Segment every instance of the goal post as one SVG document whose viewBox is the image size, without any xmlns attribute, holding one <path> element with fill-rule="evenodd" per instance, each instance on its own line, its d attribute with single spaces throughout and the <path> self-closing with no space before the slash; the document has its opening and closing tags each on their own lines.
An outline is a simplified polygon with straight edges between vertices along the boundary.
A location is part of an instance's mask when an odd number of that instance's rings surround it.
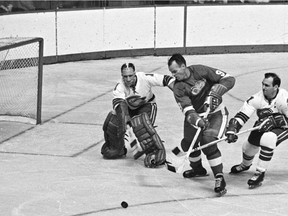
<svg viewBox="0 0 288 216">
<path fill-rule="evenodd" d="M 43 64 L 43 38 L 31 38 L 11 37 L 9 38 L 0 38 L 0 121 L 14 121 L 35 124 L 41 124 L 42 95 Z"/>
</svg>

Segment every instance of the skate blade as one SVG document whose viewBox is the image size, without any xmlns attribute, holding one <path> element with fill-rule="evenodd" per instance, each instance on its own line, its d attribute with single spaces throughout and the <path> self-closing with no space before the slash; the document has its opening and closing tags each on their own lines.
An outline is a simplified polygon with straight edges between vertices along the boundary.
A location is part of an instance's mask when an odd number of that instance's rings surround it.
<svg viewBox="0 0 288 216">
<path fill-rule="evenodd" d="M 193 177 L 190 178 L 198 178 L 205 177 L 209 176 L 208 172 L 206 175 L 197 175 Z"/>
<path fill-rule="evenodd" d="M 197 175 L 190 177 L 185 176 L 183 172 L 183 177 L 188 179 L 201 178 L 209 176 L 208 172 L 206 175 Z"/>
<path fill-rule="evenodd" d="M 227 193 L 227 189 L 225 189 L 217 193 L 217 197 L 221 197 Z"/>
<path fill-rule="evenodd" d="M 261 183 L 260 183 L 256 185 L 249 185 L 249 189 L 254 189 L 259 187 L 263 184 Z"/>
</svg>

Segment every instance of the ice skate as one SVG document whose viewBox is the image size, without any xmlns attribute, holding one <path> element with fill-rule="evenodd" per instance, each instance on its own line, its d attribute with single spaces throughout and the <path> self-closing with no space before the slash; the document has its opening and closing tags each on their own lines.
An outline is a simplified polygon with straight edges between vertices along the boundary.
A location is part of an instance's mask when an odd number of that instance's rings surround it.
<svg viewBox="0 0 288 216">
<path fill-rule="evenodd" d="M 265 173 L 265 172 L 256 171 L 256 172 L 253 177 L 250 178 L 247 183 L 248 183 L 249 187 L 249 189 L 251 189 L 261 186 L 264 179 Z"/>
<path fill-rule="evenodd" d="M 196 169 L 192 169 L 184 171 L 183 176 L 184 178 L 188 178 L 199 177 L 208 176 L 207 171 L 206 169 L 201 166 L 201 167 Z"/>
<path fill-rule="evenodd" d="M 248 170 L 251 166 L 250 164 L 250 166 L 246 166 L 242 164 L 237 164 L 239 165 L 234 165 L 231 169 L 230 174 L 237 174 L 244 171 Z"/>
<path fill-rule="evenodd" d="M 220 197 L 224 195 L 224 193 L 225 195 L 227 191 L 225 187 L 226 187 L 226 183 L 223 176 L 221 175 L 217 175 L 219 176 L 216 176 L 215 182 L 215 186 L 214 190 L 217 194 Z"/>
</svg>

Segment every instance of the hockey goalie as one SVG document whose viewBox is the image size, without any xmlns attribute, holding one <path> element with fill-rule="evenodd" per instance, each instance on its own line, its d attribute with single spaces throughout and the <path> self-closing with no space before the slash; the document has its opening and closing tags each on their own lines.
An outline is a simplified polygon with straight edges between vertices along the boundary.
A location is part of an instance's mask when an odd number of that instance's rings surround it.
<svg viewBox="0 0 288 216">
<path fill-rule="evenodd" d="M 127 149 L 125 146 L 125 138 L 131 128 L 137 139 L 131 142 L 131 147 L 136 151 L 133 151 L 134 159 L 138 159 L 143 155 L 145 155 L 144 162 L 145 167 L 154 168 L 163 165 L 166 159 L 166 152 L 163 143 L 154 127 L 155 120 L 157 112 L 157 105 L 155 100 L 155 96 L 152 91 L 152 86 L 167 86 L 172 89 L 174 78 L 167 75 L 155 74 L 149 74 L 142 72 L 135 72 L 135 68 L 134 64 L 130 63 L 128 64 L 122 64 L 121 71 L 122 79 L 117 83 L 113 91 L 113 111 L 110 112 L 106 118 L 103 125 L 104 136 L 105 142 L 102 147 L 101 152 L 104 158 L 109 159 L 114 159 L 121 158 L 126 155 Z"/>
</svg>

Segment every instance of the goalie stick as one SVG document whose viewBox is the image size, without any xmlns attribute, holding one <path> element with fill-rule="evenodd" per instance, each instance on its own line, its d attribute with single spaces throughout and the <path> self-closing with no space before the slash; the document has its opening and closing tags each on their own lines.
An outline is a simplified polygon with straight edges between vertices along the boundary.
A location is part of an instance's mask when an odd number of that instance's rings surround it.
<svg viewBox="0 0 288 216">
<path fill-rule="evenodd" d="M 177 173 L 183 173 L 183 169 L 185 165 L 186 161 L 189 157 L 190 153 L 201 150 L 208 147 L 212 145 L 214 145 L 222 141 L 224 141 L 228 138 L 226 136 L 222 138 L 211 142 L 206 144 L 202 146 L 199 146 L 193 149 L 192 149 L 191 145 L 192 147 L 193 141 L 192 143 L 185 156 L 185 157 L 180 165 L 180 166 L 177 167 L 176 165 L 169 161 L 166 161 L 166 166 L 169 171 Z M 242 131 L 241 131 L 236 134 L 237 136 L 242 134 L 256 130 L 257 130 L 261 127 L 259 126 L 258 126 Z M 193 140 L 194 142 L 194 139 Z"/>
</svg>

